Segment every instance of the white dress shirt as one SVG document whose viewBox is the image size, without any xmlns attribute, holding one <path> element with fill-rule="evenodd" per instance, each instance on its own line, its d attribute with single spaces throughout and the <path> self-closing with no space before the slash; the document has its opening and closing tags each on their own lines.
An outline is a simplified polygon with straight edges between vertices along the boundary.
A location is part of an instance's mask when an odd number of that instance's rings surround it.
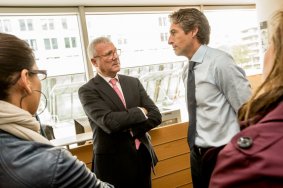
<svg viewBox="0 0 283 188">
<path fill-rule="evenodd" d="M 225 52 L 211 48 L 205 45 L 201 45 L 197 51 L 193 56 L 191 60 L 196 62 L 194 71 L 195 75 L 197 111 L 196 120 L 197 120 L 196 127 L 197 132 L 195 144 L 200 147 L 220 146 L 228 143 L 235 134 L 239 132 L 239 126 L 237 118 L 237 112 L 241 105 L 248 100 L 251 95 L 251 89 L 248 80 L 246 79 L 244 70 L 237 66 L 231 56 Z M 183 72 L 183 82 L 184 80 L 187 95 L 187 88 L 188 65 L 185 65 Z"/>
</svg>

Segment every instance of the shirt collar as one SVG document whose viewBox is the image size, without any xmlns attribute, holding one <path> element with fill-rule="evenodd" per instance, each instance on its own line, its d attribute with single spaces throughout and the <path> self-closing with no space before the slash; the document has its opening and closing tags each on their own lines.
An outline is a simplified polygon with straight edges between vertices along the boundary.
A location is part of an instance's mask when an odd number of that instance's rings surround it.
<svg viewBox="0 0 283 188">
<path fill-rule="evenodd" d="M 99 73 L 96 73 L 103 78 L 108 84 L 112 78 L 110 77 L 106 77 Z M 119 83 L 119 78 L 117 73 L 116 76 L 113 78 L 116 78 Z"/>
<path fill-rule="evenodd" d="M 193 61 L 198 63 L 202 63 L 205 56 L 205 54 L 207 50 L 208 46 L 207 48 L 207 45 L 201 45 L 198 49 L 193 56 L 190 61 Z"/>
</svg>

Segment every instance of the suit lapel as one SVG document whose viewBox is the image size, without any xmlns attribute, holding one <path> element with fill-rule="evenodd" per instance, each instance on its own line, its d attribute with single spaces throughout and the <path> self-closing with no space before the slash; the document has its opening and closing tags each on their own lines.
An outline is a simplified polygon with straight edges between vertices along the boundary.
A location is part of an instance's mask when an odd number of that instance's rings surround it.
<svg viewBox="0 0 283 188">
<path fill-rule="evenodd" d="M 100 92 L 110 100 L 118 107 L 121 109 L 125 109 L 125 108 L 122 101 L 120 99 L 116 92 L 114 90 L 101 76 L 97 75 L 96 75 L 94 79 L 94 83 L 99 91 Z"/>
</svg>

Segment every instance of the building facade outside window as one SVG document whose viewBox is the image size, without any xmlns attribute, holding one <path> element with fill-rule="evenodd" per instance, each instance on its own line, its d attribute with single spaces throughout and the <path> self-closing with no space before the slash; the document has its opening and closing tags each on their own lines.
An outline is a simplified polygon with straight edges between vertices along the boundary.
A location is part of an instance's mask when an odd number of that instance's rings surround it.
<svg viewBox="0 0 283 188">
<path fill-rule="evenodd" d="M 255 9 L 230 9 L 228 10 L 205 10 L 204 12 L 208 19 L 211 25 L 211 38 L 210 45 L 216 48 L 222 49 L 232 55 L 238 65 L 245 69 L 245 70 L 248 75 L 260 73 L 262 71 L 262 67 L 261 50 L 259 32 L 259 27 L 257 24 L 257 17 Z"/>
</svg>

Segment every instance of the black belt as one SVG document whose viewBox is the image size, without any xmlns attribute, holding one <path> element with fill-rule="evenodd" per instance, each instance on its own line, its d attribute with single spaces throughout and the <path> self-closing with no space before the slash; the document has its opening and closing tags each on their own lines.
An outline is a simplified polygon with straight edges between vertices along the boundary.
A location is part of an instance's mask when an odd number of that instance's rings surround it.
<svg viewBox="0 0 283 188">
<path fill-rule="evenodd" d="M 194 144 L 194 148 L 195 152 L 201 156 L 203 156 L 210 148 L 211 150 L 211 147 L 203 148 L 204 147 L 199 147 L 195 145 Z"/>
</svg>

